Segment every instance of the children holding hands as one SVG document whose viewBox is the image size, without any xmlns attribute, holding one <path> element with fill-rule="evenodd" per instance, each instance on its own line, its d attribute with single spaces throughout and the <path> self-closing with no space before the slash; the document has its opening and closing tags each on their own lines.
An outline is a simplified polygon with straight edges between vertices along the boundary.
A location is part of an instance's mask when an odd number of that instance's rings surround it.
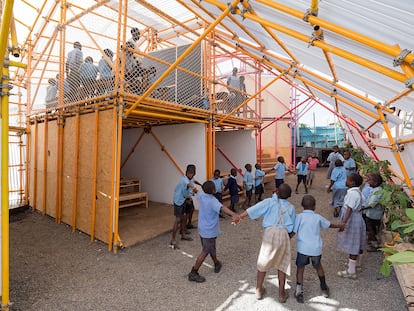
<svg viewBox="0 0 414 311">
<path fill-rule="evenodd" d="M 215 198 L 214 194 L 216 191 L 214 181 L 206 181 L 202 186 L 203 192 L 199 192 L 197 196 L 199 203 L 198 228 L 201 241 L 202 249 L 196 260 L 196 261 L 191 271 L 188 275 L 188 280 L 196 282 L 204 282 L 206 279 L 198 273 L 198 271 L 207 256 L 210 255 L 214 263 L 214 272 L 219 273 L 222 266 L 221 262 L 217 259 L 216 252 L 216 239 L 220 233 L 219 216 L 220 210 L 232 217 L 232 221 L 236 224 L 240 222 L 240 217 L 228 208 L 224 206 Z"/>
<path fill-rule="evenodd" d="M 325 298 L 329 298 L 329 289 L 326 283 L 324 270 L 321 263 L 323 242 L 320 233 L 321 229 L 325 230 L 329 228 L 337 228 L 344 229 L 344 223 L 337 224 L 333 224 L 328 220 L 315 212 L 316 200 L 311 194 L 303 196 L 301 204 L 304 209 L 304 211 L 296 216 L 293 232 L 297 235 L 297 251 L 296 264 L 297 268 L 296 277 L 296 288 L 295 295 L 297 302 L 302 303 L 304 302 L 303 288 L 303 278 L 305 266 L 311 263 L 314 268 L 315 268 L 320 281 L 320 286 L 322 294 Z"/>
<path fill-rule="evenodd" d="M 289 297 L 285 287 L 286 274 L 290 275 L 290 260 L 291 256 L 290 237 L 292 233 L 295 220 L 295 207 L 287 200 L 291 195 L 291 187 L 287 184 L 280 184 L 278 191 L 278 195 L 274 194 L 271 198 L 265 199 L 251 207 L 238 216 L 242 219 L 248 216 L 252 219 L 256 219 L 263 217 L 262 225 L 264 230 L 260 251 L 257 262 L 257 272 L 256 299 L 263 299 L 265 293 L 265 289 L 263 285 L 266 274 L 272 267 L 278 269 L 279 293 L 279 303 L 285 303 Z"/>
</svg>

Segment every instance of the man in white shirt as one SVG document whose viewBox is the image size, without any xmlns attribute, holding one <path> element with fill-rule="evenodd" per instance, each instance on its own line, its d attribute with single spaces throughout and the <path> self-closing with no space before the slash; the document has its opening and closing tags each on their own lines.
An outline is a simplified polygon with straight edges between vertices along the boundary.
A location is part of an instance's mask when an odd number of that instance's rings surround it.
<svg viewBox="0 0 414 311">
<path fill-rule="evenodd" d="M 80 67 L 83 62 L 83 55 L 82 50 L 81 52 L 82 47 L 81 43 L 76 41 L 73 45 L 74 49 L 68 53 L 66 64 L 66 73 L 70 88 L 70 93 L 69 98 L 72 100 L 76 99 L 74 97 L 77 93 L 78 89 L 80 85 L 80 77 L 79 73 Z"/>
</svg>

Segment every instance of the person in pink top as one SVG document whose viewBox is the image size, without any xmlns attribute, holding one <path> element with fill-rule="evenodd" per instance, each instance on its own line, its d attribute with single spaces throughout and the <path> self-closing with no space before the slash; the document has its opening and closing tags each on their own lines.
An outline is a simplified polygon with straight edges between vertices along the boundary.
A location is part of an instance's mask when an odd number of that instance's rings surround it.
<svg viewBox="0 0 414 311">
<path fill-rule="evenodd" d="M 309 165 L 308 168 L 307 184 L 309 188 L 313 185 L 312 184 L 314 178 L 315 172 L 319 164 L 319 160 L 316 154 L 316 152 L 312 152 L 310 157 L 307 159 Z"/>
</svg>

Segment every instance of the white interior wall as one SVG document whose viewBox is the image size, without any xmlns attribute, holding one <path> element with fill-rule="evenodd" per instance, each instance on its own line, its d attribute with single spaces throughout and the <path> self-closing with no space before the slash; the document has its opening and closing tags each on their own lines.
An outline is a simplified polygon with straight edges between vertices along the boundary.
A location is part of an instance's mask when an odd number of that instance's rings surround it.
<svg viewBox="0 0 414 311">
<path fill-rule="evenodd" d="M 149 196 L 149 200 L 169 204 L 173 204 L 173 193 L 175 187 L 182 175 L 164 152 L 151 134 L 145 134 L 126 164 L 121 171 L 121 177 L 136 177 L 141 180 L 142 190 L 148 192 Z M 185 172 L 187 164 L 195 164 L 197 169 L 195 179 L 202 183 L 206 178 L 206 152 L 205 129 L 204 124 L 183 124 L 179 125 L 174 125 L 154 127 L 151 130 L 164 146 L 165 149 Z M 124 129 L 123 134 L 121 164 L 141 134 L 144 129 Z"/>
<path fill-rule="evenodd" d="M 254 172 L 254 166 L 256 162 L 256 145 L 255 130 L 235 130 L 237 131 L 216 132 L 216 143 L 228 158 L 239 168 L 244 172 L 245 170 L 244 166 L 249 162 L 252 166 Z M 224 172 L 230 172 L 232 165 L 217 149 L 216 151 L 216 168 Z M 242 183 L 242 176 L 238 173 L 238 181 Z"/>
</svg>

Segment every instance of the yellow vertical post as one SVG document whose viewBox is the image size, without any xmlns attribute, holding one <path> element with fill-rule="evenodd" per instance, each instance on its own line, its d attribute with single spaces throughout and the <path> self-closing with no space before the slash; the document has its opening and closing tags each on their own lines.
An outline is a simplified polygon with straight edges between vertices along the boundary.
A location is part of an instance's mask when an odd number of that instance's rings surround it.
<svg viewBox="0 0 414 311">
<path fill-rule="evenodd" d="M 318 7 L 318 0 L 312 0 L 311 3 L 310 11 L 316 15 L 317 17 Z"/>
<path fill-rule="evenodd" d="M 92 184 L 92 191 L 91 224 L 91 229 L 90 242 L 94 242 L 95 232 L 96 209 L 96 200 L 97 178 L 97 172 L 98 150 L 98 141 L 99 119 L 99 110 L 98 106 L 95 110 L 95 124 L 93 146 L 93 161 Z"/>
<path fill-rule="evenodd" d="M 30 177 L 29 166 L 29 162 L 31 158 L 30 155 L 31 151 L 31 147 L 32 135 L 31 129 L 29 126 L 26 126 L 26 150 L 25 161 L 26 159 L 25 166 L 25 173 L 26 171 L 25 177 L 25 181 L 24 190 L 25 200 L 24 204 L 28 205 L 29 203 L 30 192 L 29 189 L 30 180 L 29 175 Z M 27 122 L 27 125 L 31 123 Z"/>
<path fill-rule="evenodd" d="M 33 144 L 33 191 L 33 195 L 32 210 L 34 211 L 36 210 L 37 190 L 37 185 L 38 161 L 38 155 L 37 157 L 38 151 L 38 121 L 36 116 L 34 126 L 35 130 L 35 134 Z"/>
<path fill-rule="evenodd" d="M 73 182 L 73 197 L 72 218 L 72 232 L 75 232 L 76 226 L 77 204 L 77 194 L 78 178 L 78 174 L 79 152 L 79 137 L 80 117 L 80 113 L 78 108 L 75 119 L 75 145 L 74 164 L 74 168 L 73 175 L 74 175 Z"/>
<path fill-rule="evenodd" d="M 1 233 L 2 237 L 1 241 L 2 249 L 1 255 L 2 273 L 2 311 L 5 306 L 8 311 L 9 299 L 9 204 L 8 199 L 9 201 L 8 162 L 8 131 L 9 127 L 8 102 L 9 91 L 8 86 L 8 74 L 9 74 L 7 65 L 5 65 L 2 70 L 3 78 L 1 82 L 3 86 L 2 90 L 1 101 L 1 157 L 1 216 L 2 220 L 1 225 Z"/>
<path fill-rule="evenodd" d="M 115 159 L 112 159 L 111 171 L 111 175 L 110 190 L 111 188 L 110 197 L 109 215 L 108 228 L 108 251 L 111 251 L 113 246 L 114 220 L 114 211 L 115 207 L 118 203 L 115 200 L 118 198 L 115 198 L 115 183 L 116 185 L 115 178 L 115 170 L 116 168 L 115 163 Z M 116 149 L 117 119 L 117 108 L 115 105 L 113 108 L 113 123 L 112 130 L 113 128 L 112 139 L 111 153 L 114 157 Z"/>
<path fill-rule="evenodd" d="M 2 74 L 2 78 L 0 81 L 2 85 L 1 104 L 1 233 L 2 237 L 1 242 L 1 275 L 2 279 L 1 298 L 2 310 L 9 310 L 9 209 L 8 194 L 9 190 L 8 175 L 8 144 L 9 122 L 9 113 L 8 109 L 9 91 L 8 86 L 9 82 L 8 77 L 9 73 L 8 66 L 5 65 L 5 59 L 7 42 L 14 1 L 12 0 L 6 0 L 3 11 L 0 35 L 0 73 Z"/>
<path fill-rule="evenodd" d="M 48 144 L 48 119 L 49 118 L 45 117 L 44 131 L 44 135 L 43 162 L 43 175 L 44 173 L 43 180 L 43 195 L 42 212 L 44 216 L 46 214 L 47 200 L 47 174 Z"/>
<path fill-rule="evenodd" d="M 121 245 L 121 241 L 119 235 L 119 207 L 120 173 L 121 155 L 122 139 L 122 117 L 123 113 L 121 104 L 118 108 L 117 123 L 117 143 L 115 169 L 116 178 L 115 183 L 115 195 L 116 199 L 114 223 L 114 243 L 116 247 L 114 248 L 115 254 L 117 250 L 117 247 Z"/>
</svg>

